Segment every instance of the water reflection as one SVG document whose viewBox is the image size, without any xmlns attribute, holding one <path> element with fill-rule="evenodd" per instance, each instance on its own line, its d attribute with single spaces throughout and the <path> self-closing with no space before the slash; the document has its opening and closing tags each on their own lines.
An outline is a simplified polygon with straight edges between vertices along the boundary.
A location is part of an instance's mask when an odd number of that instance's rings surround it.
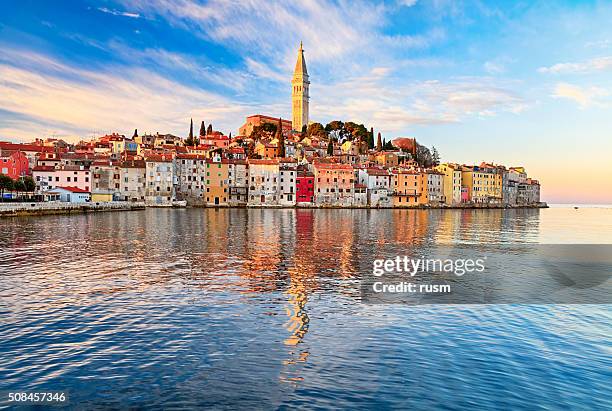
<svg viewBox="0 0 612 411">
<path fill-rule="evenodd" d="M 273 407 L 316 401 L 319 407 L 356 405 L 351 401 L 372 399 L 334 386 L 351 382 L 363 388 L 362 395 L 381 388 L 380 379 L 394 375 L 386 366 L 403 370 L 392 385 L 399 393 L 397 406 L 432 394 L 427 389 L 446 395 L 439 383 L 415 385 L 412 393 L 400 393 L 408 375 L 434 378 L 428 369 L 439 360 L 420 347 L 440 347 L 449 356 L 447 368 L 479 370 L 465 341 L 485 341 L 492 335 L 510 339 L 528 329 L 552 335 L 567 324 L 551 329 L 550 320 L 528 310 L 496 311 L 490 327 L 477 328 L 488 321 L 487 309 L 468 308 L 452 312 L 420 308 L 361 305 L 357 276 L 371 270 L 372 259 L 414 253 L 429 245 L 525 243 L 543 241 L 563 223 L 565 232 L 590 232 L 593 238 L 601 238 L 601 227 L 610 227 L 611 215 L 572 214 L 569 221 L 549 210 L 373 210 L 151 209 L 144 211 L 0 220 L 0 314 L 3 318 L 0 337 L 2 387 L 69 387 L 85 409 L 88 403 L 115 409 L 120 405 L 170 407 L 216 406 Z M 594 335 L 574 339 L 580 348 L 592 350 L 610 329 L 596 319 Z M 515 367 L 532 358 L 527 349 L 522 359 L 500 364 L 501 373 L 512 374 Z M 416 350 L 410 370 L 405 368 L 406 351 Z M 474 375 L 472 384 L 484 388 L 488 378 Z M 593 390 L 597 383 L 587 377 L 583 390 Z M 501 361 L 508 360 L 514 349 L 509 347 Z M 96 396 L 99 390 L 108 393 L 104 400 Z M 474 404 L 469 392 L 464 393 L 467 403 Z M 97 381 L 89 389 L 83 381 Z M 559 375 L 567 375 L 567 369 L 559 369 Z M 612 229 L 605 233 L 610 243 Z M 488 348 L 478 347 L 480 356 Z M 151 404 L 142 399 L 154 396 Z"/>
</svg>

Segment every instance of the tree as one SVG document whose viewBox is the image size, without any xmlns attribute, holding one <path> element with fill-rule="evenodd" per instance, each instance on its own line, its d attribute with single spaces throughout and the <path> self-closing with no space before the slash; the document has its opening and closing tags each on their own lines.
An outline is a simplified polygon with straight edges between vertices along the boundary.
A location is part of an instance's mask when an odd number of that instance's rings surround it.
<svg viewBox="0 0 612 411">
<path fill-rule="evenodd" d="M 13 190 L 14 185 L 14 181 L 8 176 L 3 174 L 0 174 L 0 196 L 3 202 L 4 198 L 4 192 Z"/>
<path fill-rule="evenodd" d="M 273 138 L 276 134 L 277 126 L 272 123 L 264 123 L 254 127 L 249 137 L 255 140 L 265 139 L 269 139 Z"/>
<path fill-rule="evenodd" d="M 305 134 L 307 131 L 307 126 L 305 123 L 302 127 L 301 132 L 303 134 Z"/>
<path fill-rule="evenodd" d="M 205 123 L 203 120 L 201 123 L 199 134 L 200 138 L 201 137 L 206 135 L 206 128 Z"/>
<path fill-rule="evenodd" d="M 333 156 L 334 150 L 333 140 L 330 139 L 328 143 L 327 151 L 327 155 Z"/>
<path fill-rule="evenodd" d="M 315 122 L 310 124 L 309 123 L 306 134 L 309 136 L 316 137 L 326 137 L 327 135 L 325 129 L 321 123 Z"/>
<path fill-rule="evenodd" d="M 194 144 L 193 133 L 193 119 L 191 119 L 190 126 L 189 135 L 186 141 L 185 140 L 185 145 L 190 146 L 191 146 Z"/>
<path fill-rule="evenodd" d="M 432 158 L 432 165 L 434 166 L 438 166 L 440 163 L 440 156 L 435 146 L 432 146 L 431 154 Z"/>
<path fill-rule="evenodd" d="M 377 141 L 376 150 L 378 151 L 382 151 L 383 147 L 381 134 L 379 131 L 377 137 Z"/>
<path fill-rule="evenodd" d="M 31 176 L 26 176 L 23 181 L 25 186 L 25 191 L 30 193 L 34 192 L 36 188 L 36 184 L 34 180 Z"/>
<path fill-rule="evenodd" d="M 136 128 L 135 130 L 132 138 L 134 139 L 134 138 L 138 137 L 138 132 Z"/>
<path fill-rule="evenodd" d="M 17 180 L 13 182 L 13 190 L 16 191 L 17 194 L 17 198 L 19 198 L 21 193 L 27 190 L 26 189 L 24 182 L 20 179 Z"/>
<path fill-rule="evenodd" d="M 285 146 L 284 135 L 282 129 L 282 120 L 280 117 L 279 120 L 277 128 L 277 140 L 278 156 L 282 158 L 286 157 L 285 156 Z"/>
<path fill-rule="evenodd" d="M 417 144 L 416 149 L 415 156 L 415 160 L 419 166 L 427 168 L 433 164 L 433 160 L 432 155 L 430 151 L 427 147 Z"/>
<path fill-rule="evenodd" d="M 343 130 L 344 128 L 344 124 L 343 122 L 338 120 L 334 120 L 326 125 L 325 127 L 325 131 L 329 133 L 333 131 L 339 130 Z"/>
<path fill-rule="evenodd" d="M 213 129 L 212 124 L 211 122 L 208 126 L 207 131 L 207 135 L 209 135 L 213 133 Z"/>
<path fill-rule="evenodd" d="M 374 147 L 374 134 L 373 127 L 371 127 L 368 137 L 368 147 L 369 149 L 373 149 Z"/>
<path fill-rule="evenodd" d="M 390 140 L 389 141 L 385 141 L 383 145 L 383 150 L 395 150 L 395 148 Z"/>
</svg>

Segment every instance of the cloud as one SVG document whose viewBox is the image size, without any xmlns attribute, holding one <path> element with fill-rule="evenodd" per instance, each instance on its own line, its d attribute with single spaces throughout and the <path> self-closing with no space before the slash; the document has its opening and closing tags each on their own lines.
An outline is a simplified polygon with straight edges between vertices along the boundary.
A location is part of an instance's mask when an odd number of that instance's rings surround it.
<svg viewBox="0 0 612 411">
<path fill-rule="evenodd" d="M 611 95 L 610 91 L 597 87 L 582 87 L 566 83 L 558 83 L 555 87 L 553 95 L 554 98 L 561 98 L 573 100 L 583 109 L 593 105 L 600 106 L 607 106 L 606 101 L 601 99 Z"/>
<path fill-rule="evenodd" d="M 503 112 L 520 113 L 530 105 L 514 92 L 510 86 L 505 86 L 490 78 L 462 78 L 446 81 L 431 80 L 406 82 L 394 77 L 392 72 L 383 70 L 374 70 L 366 76 L 351 78 L 343 82 L 321 85 L 311 105 L 311 112 L 316 121 L 326 122 L 333 119 L 342 119 L 360 122 L 377 128 L 386 133 L 398 133 L 417 125 L 436 125 L 460 122 L 469 117 L 489 117 Z M 334 118 L 330 118 L 328 113 L 333 113 Z"/>
<path fill-rule="evenodd" d="M 398 5 L 407 7 L 411 7 L 415 5 L 417 2 L 417 0 L 398 0 Z"/>
<path fill-rule="evenodd" d="M 89 135 L 93 132 L 119 131 L 128 133 L 136 127 L 142 132 L 169 132 L 181 135 L 186 134 L 189 118 L 200 119 L 213 123 L 216 128 L 227 131 L 236 126 L 235 119 L 241 119 L 253 112 L 254 107 L 193 87 L 188 87 L 141 68 L 109 65 L 106 71 L 99 72 L 77 68 L 35 53 L 25 51 L 6 49 L 6 53 L 0 61 L 0 78 L 11 80 L 0 82 L 0 110 L 13 114 L 11 123 L 3 121 L 0 127 L 0 137 L 27 139 L 51 134 L 64 137 Z M 17 67 L 11 62 L 20 62 Z"/>
<path fill-rule="evenodd" d="M 132 18 L 139 18 L 142 16 L 141 15 L 137 13 L 133 13 L 111 9 L 109 9 L 105 7 L 101 7 L 97 9 L 104 13 L 111 14 L 116 16 L 120 16 Z"/>
<path fill-rule="evenodd" d="M 598 72 L 612 70 L 612 56 L 594 58 L 585 62 L 575 63 L 559 63 L 549 67 L 542 67 L 537 70 L 542 73 L 559 74 L 574 74 L 572 73 L 580 74 Z"/>
</svg>

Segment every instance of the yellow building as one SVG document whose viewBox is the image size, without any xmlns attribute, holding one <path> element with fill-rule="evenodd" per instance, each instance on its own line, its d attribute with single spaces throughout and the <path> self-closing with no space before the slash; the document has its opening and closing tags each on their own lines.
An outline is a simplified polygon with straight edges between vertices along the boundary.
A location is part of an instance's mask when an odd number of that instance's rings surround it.
<svg viewBox="0 0 612 411">
<path fill-rule="evenodd" d="M 427 180 L 426 175 L 413 170 L 398 168 L 400 169 L 393 169 L 391 173 L 391 189 L 393 194 L 392 201 L 394 207 L 408 207 L 423 204 L 422 192 L 424 191 L 425 195 L 425 199 L 427 199 L 427 191 L 422 189 L 425 181 L 425 185 Z"/>
<path fill-rule="evenodd" d="M 399 158 L 396 152 L 390 151 L 381 151 L 376 154 L 374 160 L 379 165 L 386 167 L 397 167 L 399 163 Z"/>
<path fill-rule="evenodd" d="M 502 173 L 499 172 L 497 167 L 482 163 L 482 166 L 462 166 L 462 186 L 467 188 L 468 196 L 469 201 L 480 204 L 501 204 L 502 200 Z"/>
<path fill-rule="evenodd" d="M 229 161 L 226 159 L 221 159 L 217 157 L 217 158 L 206 160 L 206 189 L 205 196 L 206 204 L 210 206 L 227 206 L 229 199 Z"/>
<path fill-rule="evenodd" d="M 91 194 L 91 202 L 95 203 L 98 202 L 109 202 L 113 201 L 113 192 L 107 191 L 105 192 L 95 192 Z"/>
<path fill-rule="evenodd" d="M 435 167 L 436 170 L 444 174 L 443 183 L 443 194 L 445 198 L 445 203 L 449 205 L 457 204 L 461 203 L 462 170 L 459 164 L 444 163 Z"/>
</svg>

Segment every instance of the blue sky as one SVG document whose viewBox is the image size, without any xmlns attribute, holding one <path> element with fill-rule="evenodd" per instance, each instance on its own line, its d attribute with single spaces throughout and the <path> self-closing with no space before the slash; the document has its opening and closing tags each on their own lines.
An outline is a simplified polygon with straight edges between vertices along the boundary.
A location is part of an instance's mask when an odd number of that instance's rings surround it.
<svg viewBox="0 0 612 411">
<path fill-rule="evenodd" d="M 210 123 L 222 131 L 235 134 L 246 115 L 259 113 L 290 118 L 290 79 L 300 39 L 303 43 L 311 81 L 311 116 L 313 121 L 350 120 L 365 123 L 389 138 L 414 135 L 421 143 L 439 148 L 444 160 L 463 162 L 495 161 L 509 165 L 525 165 L 530 173 L 542 181 L 545 198 L 552 201 L 612 202 L 612 173 L 607 166 L 612 145 L 612 4 L 608 2 L 502 2 L 405 0 L 392 2 L 326 1 L 279 2 L 258 0 L 240 1 L 137 0 L 133 1 L 15 1 L 0 14 L 0 139 L 23 140 L 53 135 L 73 139 L 115 131 L 130 135 L 135 127 L 142 131 L 187 134 L 190 117 Z"/>
</svg>

